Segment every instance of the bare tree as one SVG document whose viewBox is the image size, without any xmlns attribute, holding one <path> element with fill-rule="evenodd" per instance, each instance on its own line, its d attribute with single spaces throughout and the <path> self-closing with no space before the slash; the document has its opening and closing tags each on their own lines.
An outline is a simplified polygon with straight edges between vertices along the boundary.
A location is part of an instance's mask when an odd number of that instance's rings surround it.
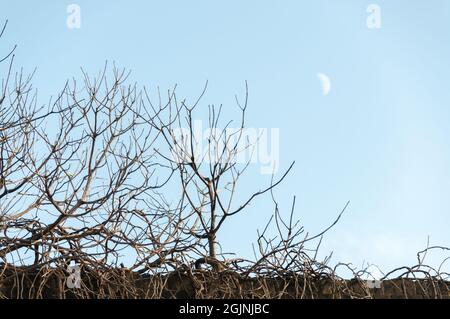
<svg viewBox="0 0 450 319">
<path fill-rule="evenodd" d="M 75 81 L 68 82 L 49 108 L 37 108 L 37 97 L 30 84 L 31 77 L 23 78 L 19 73 L 15 77 L 15 84 L 12 90 L 5 84 L 3 91 L 6 98 L 2 100 L 2 107 L 0 175 L 2 180 L 0 210 L 1 223 L 0 256 L 5 262 L 26 264 L 43 265 L 74 260 L 79 262 L 90 261 L 99 265 L 117 264 L 121 253 L 134 256 L 134 268 L 146 265 L 160 266 L 173 254 L 191 245 L 181 237 L 177 212 L 167 208 L 163 197 L 156 191 L 169 180 L 173 171 L 159 167 L 155 159 L 154 143 L 157 136 L 138 116 L 143 105 L 141 95 L 135 85 L 126 85 L 127 73 L 114 69 L 112 79 L 108 81 L 106 67 L 97 78 L 92 79 L 85 74 L 81 88 Z"/>
<path fill-rule="evenodd" d="M 249 139 L 245 132 L 245 117 L 248 101 L 248 92 L 247 88 L 243 104 L 236 98 L 240 114 L 237 128 L 230 128 L 232 121 L 222 124 L 221 119 L 222 106 L 218 107 L 212 105 L 208 107 L 208 128 L 206 136 L 199 136 L 194 127 L 195 123 L 194 113 L 200 102 L 206 90 L 206 85 L 204 91 L 193 105 L 188 105 L 186 100 L 178 101 L 174 90 L 168 92 L 168 102 L 154 107 L 147 93 L 147 100 L 152 109 L 152 113 L 148 113 L 145 119 L 152 128 L 159 131 L 166 144 L 164 151 L 158 148 L 158 154 L 167 161 L 167 165 L 178 172 L 181 189 L 181 196 L 186 205 L 180 205 L 187 208 L 186 220 L 192 221 L 185 224 L 184 233 L 206 242 L 207 246 L 207 255 L 195 261 L 198 268 L 203 262 L 209 264 L 217 269 L 221 267 L 217 259 L 217 234 L 227 219 L 244 211 L 255 198 L 268 192 L 280 183 L 292 168 L 294 163 L 285 171 L 279 179 L 252 194 L 248 198 L 237 204 L 235 200 L 239 180 L 250 164 L 252 158 L 240 159 L 239 154 L 253 148 L 256 142 Z M 206 149 L 201 149 L 201 139 L 207 141 Z"/>
</svg>

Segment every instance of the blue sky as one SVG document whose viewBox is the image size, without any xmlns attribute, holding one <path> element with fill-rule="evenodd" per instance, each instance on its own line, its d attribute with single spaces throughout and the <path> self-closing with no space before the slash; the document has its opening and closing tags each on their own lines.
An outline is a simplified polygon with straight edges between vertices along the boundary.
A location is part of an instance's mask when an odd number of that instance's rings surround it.
<svg viewBox="0 0 450 319">
<path fill-rule="evenodd" d="M 250 99 L 247 125 L 255 127 L 280 128 L 280 168 L 285 168 L 295 159 L 295 169 L 275 193 L 287 214 L 293 195 L 297 196 L 296 215 L 311 234 L 328 226 L 349 199 L 351 204 L 340 222 L 323 241 L 323 254 L 334 251 L 334 260 L 361 265 L 363 261 L 378 264 L 384 269 L 415 262 L 415 253 L 425 247 L 429 236 L 432 245 L 450 245 L 449 227 L 450 223 L 450 92 L 448 88 L 450 67 L 450 2 L 445 0 L 425 1 L 384 1 L 378 0 L 316 1 L 121 1 L 9 1 L 1 0 L 1 19 L 9 19 L 8 29 L 0 45 L 2 53 L 17 43 L 15 66 L 30 72 L 37 68 L 34 82 L 43 103 L 58 92 L 68 77 L 81 78 L 80 66 L 90 73 L 97 73 L 107 60 L 132 70 L 132 80 L 144 85 L 167 89 L 178 83 L 178 95 L 195 100 L 208 79 L 209 89 L 203 104 L 214 103 L 233 107 L 235 94 L 242 94 L 248 80 Z M 270 198 L 258 200 L 245 214 L 231 220 L 220 235 L 225 250 L 247 256 L 251 254 L 251 242 L 256 239 L 256 229 L 262 227 L 272 213 Z M 250 193 L 271 178 L 259 175 L 257 168 L 251 168 L 242 186 L 242 193 Z M 70 29 L 66 27 L 67 5 L 77 3 L 81 9 L 81 29 Z M 372 3 L 381 6 L 381 29 L 366 28 L 367 6 Z M 316 73 L 324 73 L 331 78 L 331 94 L 324 96 Z M 441 256 L 432 257 L 431 262 L 437 264 Z"/>
</svg>

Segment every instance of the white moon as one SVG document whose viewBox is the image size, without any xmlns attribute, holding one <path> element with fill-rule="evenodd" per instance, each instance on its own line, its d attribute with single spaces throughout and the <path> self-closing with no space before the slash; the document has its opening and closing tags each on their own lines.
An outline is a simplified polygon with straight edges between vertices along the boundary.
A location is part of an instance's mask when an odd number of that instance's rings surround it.
<svg viewBox="0 0 450 319">
<path fill-rule="evenodd" d="M 322 73 L 318 73 L 317 76 L 320 80 L 322 84 L 322 92 L 324 96 L 327 96 L 329 93 L 331 89 L 331 83 L 330 78 L 326 75 Z"/>
</svg>

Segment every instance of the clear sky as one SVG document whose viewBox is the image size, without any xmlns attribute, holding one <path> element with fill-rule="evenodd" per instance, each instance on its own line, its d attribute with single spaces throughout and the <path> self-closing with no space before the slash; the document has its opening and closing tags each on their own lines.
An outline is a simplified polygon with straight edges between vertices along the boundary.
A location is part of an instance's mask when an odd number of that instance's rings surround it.
<svg viewBox="0 0 450 319">
<path fill-rule="evenodd" d="M 207 79 L 210 88 L 204 102 L 234 106 L 234 94 L 242 94 L 247 79 L 250 93 L 248 120 L 249 126 L 280 129 L 280 168 L 286 168 L 294 159 L 297 163 L 292 173 L 275 193 L 287 214 L 293 195 L 297 196 L 296 215 L 312 235 L 330 224 L 349 199 L 351 204 L 340 222 L 323 241 L 323 253 L 334 250 L 334 259 L 361 265 L 363 261 L 378 264 L 384 269 L 415 262 L 415 253 L 426 246 L 428 235 L 432 245 L 450 245 L 450 61 L 450 2 L 446 0 L 420 1 L 345 0 L 283 1 L 198 1 L 132 1 L 80 0 L 12 1 L 0 0 L 0 19 L 9 19 L 8 29 L 0 45 L 1 53 L 17 43 L 15 66 L 30 72 L 37 68 L 34 83 L 43 102 L 56 94 L 68 77 L 81 77 L 80 67 L 97 74 L 107 60 L 132 70 L 132 79 L 143 85 L 167 89 L 178 83 L 178 94 L 195 100 Z M 246 256 L 251 254 L 251 242 L 256 239 L 256 229 L 261 228 L 273 212 L 267 198 L 258 201 L 244 214 L 231 220 L 220 235 L 224 249 Z M 242 193 L 249 193 L 271 180 L 252 167 L 242 185 Z M 69 29 L 66 24 L 67 6 L 72 3 L 80 5 L 80 29 Z M 381 29 L 367 28 L 367 8 L 373 2 L 381 9 Z M 323 96 L 318 73 L 326 74 L 331 79 L 331 92 Z"/>
</svg>

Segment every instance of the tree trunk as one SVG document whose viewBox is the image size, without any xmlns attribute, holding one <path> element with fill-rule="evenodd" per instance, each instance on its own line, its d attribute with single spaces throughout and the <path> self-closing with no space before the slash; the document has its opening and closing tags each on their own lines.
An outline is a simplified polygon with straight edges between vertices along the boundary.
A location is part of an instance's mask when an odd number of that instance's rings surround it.
<svg viewBox="0 0 450 319">
<path fill-rule="evenodd" d="M 216 238 L 215 234 L 211 234 L 208 236 L 209 252 L 209 257 L 216 258 L 216 244 L 215 242 Z"/>
</svg>

